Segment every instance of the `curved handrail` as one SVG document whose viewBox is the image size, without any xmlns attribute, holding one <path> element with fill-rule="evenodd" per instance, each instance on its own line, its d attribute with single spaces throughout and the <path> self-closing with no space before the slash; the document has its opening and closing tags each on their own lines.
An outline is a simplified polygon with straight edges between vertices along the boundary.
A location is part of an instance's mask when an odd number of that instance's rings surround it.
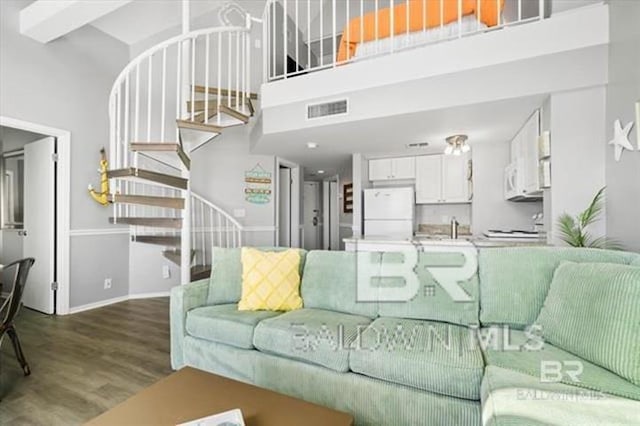
<svg viewBox="0 0 640 426">
<path fill-rule="evenodd" d="M 128 64 L 120 73 L 113 84 L 110 92 L 109 101 L 110 105 L 112 104 L 116 91 L 122 84 L 127 74 L 129 74 L 134 68 L 142 63 L 146 59 L 158 52 L 164 49 L 187 40 L 209 34 L 232 32 L 249 32 L 251 28 L 245 27 L 215 27 L 192 31 L 188 33 L 179 35 L 166 40 L 163 42 L 153 46 L 140 54 Z"/>
<path fill-rule="evenodd" d="M 191 196 L 197 200 L 210 208 L 214 210 L 221 215 L 227 220 L 233 224 L 238 230 L 243 231 L 244 229 L 242 225 L 234 218 L 228 213 L 223 210 L 203 197 L 199 195 L 192 191 Z"/>
</svg>

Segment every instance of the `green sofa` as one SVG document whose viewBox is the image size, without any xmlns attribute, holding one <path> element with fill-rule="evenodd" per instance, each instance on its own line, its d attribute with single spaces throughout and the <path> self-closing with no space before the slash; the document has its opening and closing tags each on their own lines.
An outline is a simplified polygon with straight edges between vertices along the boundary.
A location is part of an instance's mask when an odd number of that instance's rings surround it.
<svg viewBox="0 0 640 426">
<path fill-rule="evenodd" d="M 554 313 L 551 301 L 545 302 L 556 270 L 562 264 L 575 269 L 584 264 L 628 265 L 621 286 L 627 289 L 629 281 L 639 290 L 640 254 L 589 249 L 527 247 L 479 249 L 477 274 L 459 284 L 473 300 L 454 303 L 429 272 L 429 266 L 460 263 L 461 257 L 455 253 L 422 253 L 415 269 L 421 284 L 416 296 L 405 302 L 357 302 L 356 297 L 358 271 L 356 257 L 363 253 L 318 251 L 301 252 L 303 309 L 286 313 L 237 311 L 241 290 L 240 249 L 214 249 L 212 277 L 173 289 L 171 295 L 171 357 L 173 369 L 191 366 L 354 414 L 357 425 L 437 425 L 640 424 L 640 385 L 548 341 L 535 333 L 539 315 L 551 328 L 564 326 L 553 323 Z M 633 337 L 639 337 L 640 322 L 628 324 L 630 332 L 619 339 L 633 339 L 620 350 L 632 351 L 620 368 L 634 377 L 640 376 L 640 345 L 634 355 Z M 571 309 L 594 309 L 593 320 L 599 321 L 598 300 L 578 300 Z M 640 318 L 640 302 L 638 298 L 624 318 Z M 378 263 L 397 262 L 397 256 L 384 254 L 376 257 Z M 609 333 L 608 342 L 615 341 L 618 335 Z M 609 353 L 593 355 L 607 360 Z M 543 307 L 548 311 L 545 318 L 540 314 Z M 634 298 L 638 292 L 620 296 Z"/>
</svg>

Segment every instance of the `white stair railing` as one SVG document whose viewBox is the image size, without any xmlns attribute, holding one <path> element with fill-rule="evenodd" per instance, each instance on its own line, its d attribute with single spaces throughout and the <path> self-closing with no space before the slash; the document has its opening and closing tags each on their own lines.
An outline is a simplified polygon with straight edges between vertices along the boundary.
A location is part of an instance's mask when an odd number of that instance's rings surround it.
<svg viewBox="0 0 640 426">
<path fill-rule="evenodd" d="M 237 220 L 217 206 L 197 194 L 192 193 L 191 201 L 192 227 L 192 249 L 195 251 L 193 265 L 206 265 L 210 264 L 212 255 L 211 251 L 211 247 L 233 248 L 242 246 L 242 239 L 243 227 Z"/>
<path fill-rule="evenodd" d="M 229 124 L 228 117 L 220 113 L 222 105 L 247 115 L 251 115 L 247 102 L 251 94 L 250 84 L 251 18 L 247 13 L 245 27 L 214 27 L 190 32 L 167 40 L 149 49 L 128 64 L 115 81 L 109 99 L 110 132 L 109 169 L 144 168 L 189 179 L 189 171 L 176 153 L 141 153 L 130 151 L 130 143 L 179 144 L 187 154 L 204 140 L 210 140 L 215 134 L 190 130 L 181 134 L 178 120 L 207 125 L 222 127 Z M 140 183 L 122 179 L 111 179 L 111 194 L 146 195 L 186 199 L 184 209 L 176 209 L 117 203 L 113 207 L 114 222 L 123 217 L 168 218 L 182 219 L 182 229 L 161 228 L 136 226 L 131 228 L 134 235 L 146 235 L 181 236 L 182 266 L 182 282 L 188 281 L 187 267 L 190 263 L 190 252 L 198 245 L 212 243 L 217 235 L 194 229 L 191 220 L 199 221 L 196 209 L 204 210 L 209 219 L 214 211 L 214 218 L 230 229 L 221 235 L 231 237 L 230 244 L 239 244 L 241 240 L 240 225 L 214 205 L 192 195 L 189 183 L 186 189 L 177 189 L 148 182 Z M 206 256 L 202 252 L 200 260 L 206 263 Z M 215 241 L 226 243 L 226 239 L 219 238 Z M 203 89 L 215 86 L 215 90 Z"/>
<path fill-rule="evenodd" d="M 187 110 L 187 101 L 191 105 L 201 97 L 207 113 L 203 120 L 204 123 L 219 124 L 221 119 L 216 102 L 196 90 L 196 86 L 216 85 L 218 99 L 225 98 L 226 105 L 243 111 L 250 92 L 250 18 L 246 27 L 217 27 L 195 31 L 169 39 L 147 50 L 127 65 L 117 78 L 111 90 L 109 101 L 110 129 L 110 168 L 123 168 L 135 166 L 137 154 L 129 151 L 129 142 L 175 143 L 180 141 L 176 119 L 192 120 L 198 116 L 194 108 Z M 224 96 L 223 87 L 231 92 L 230 96 Z"/>
<path fill-rule="evenodd" d="M 508 26 L 546 19 L 545 0 L 314 0 L 268 0 L 263 15 L 263 64 L 265 81 L 272 81 L 345 64 L 351 61 L 384 55 L 429 44 L 463 37 Z"/>
</svg>

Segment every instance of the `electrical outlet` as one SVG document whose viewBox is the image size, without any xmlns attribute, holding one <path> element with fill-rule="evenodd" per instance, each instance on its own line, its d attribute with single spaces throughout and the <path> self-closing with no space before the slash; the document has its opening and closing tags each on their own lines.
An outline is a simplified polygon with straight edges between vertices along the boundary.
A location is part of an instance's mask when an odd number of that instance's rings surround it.
<svg viewBox="0 0 640 426">
<path fill-rule="evenodd" d="M 162 268 L 162 275 L 163 279 L 168 279 L 171 277 L 169 265 L 163 265 Z"/>
<path fill-rule="evenodd" d="M 112 279 L 110 278 L 106 278 L 104 281 L 104 290 L 111 289 L 112 285 Z"/>
<path fill-rule="evenodd" d="M 239 208 L 241 209 L 234 209 L 233 212 L 233 216 L 237 218 L 244 218 L 246 215 L 246 211 L 247 210 Z"/>
</svg>

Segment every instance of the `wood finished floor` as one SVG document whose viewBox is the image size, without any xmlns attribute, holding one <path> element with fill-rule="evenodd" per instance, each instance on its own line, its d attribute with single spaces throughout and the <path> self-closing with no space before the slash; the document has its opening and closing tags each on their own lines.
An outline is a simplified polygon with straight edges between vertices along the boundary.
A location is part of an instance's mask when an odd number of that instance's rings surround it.
<svg viewBox="0 0 640 426">
<path fill-rule="evenodd" d="M 15 325 L 32 372 L 31 376 L 24 377 L 15 358 L 10 341 L 6 337 L 0 352 L 0 425 L 69 425 L 80 424 L 107 410 L 170 373 L 169 308 L 168 297 L 123 302 L 102 308 L 67 316 L 48 316 L 26 309 L 21 311 Z"/>
</svg>

